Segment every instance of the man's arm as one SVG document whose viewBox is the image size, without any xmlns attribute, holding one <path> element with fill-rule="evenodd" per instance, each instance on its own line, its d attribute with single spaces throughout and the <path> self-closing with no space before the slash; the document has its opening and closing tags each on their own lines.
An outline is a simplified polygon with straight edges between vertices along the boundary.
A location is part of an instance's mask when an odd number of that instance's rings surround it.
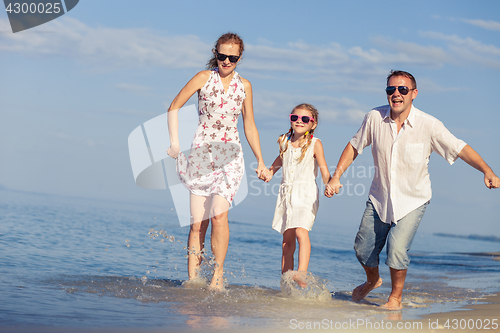
<svg viewBox="0 0 500 333">
<path fill-rule="evenodd" d="M 339 194 L 339 189 L 343 186 L 340 182 L 340 178 L 342 175 L 352 163 L 356 158 L 358 154 L 357 150 L 352 146 L 350 141 L 345 148 L 340 158 L 336 168 L 331 178 L 326 187 L 325 194 L 327 197 L 331 197 L 335 194 Z"/>
<path fill-rule="evenodd" d="M 486 186 L 491 189 L 500 187 L 500 180 L 477 152 L 468 145 L 466 145 L 461 151 L 458 156 L 468 164 L 480 171 L 484 173 L 484 181 Z"/>
</svg>

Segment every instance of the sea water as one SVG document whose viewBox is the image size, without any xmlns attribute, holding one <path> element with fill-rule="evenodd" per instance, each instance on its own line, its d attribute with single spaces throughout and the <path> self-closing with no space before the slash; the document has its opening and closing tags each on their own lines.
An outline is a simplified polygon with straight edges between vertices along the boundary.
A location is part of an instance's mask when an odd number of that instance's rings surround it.
<svg viewBox="0 0 500 333">
<path fill-rule="evenodd" d="M 0 327 L 12 326 L 103 327 L 190 329 L 219 328 L 287 329 L 300 322 L 391 319 L 390 314 L 376 309 L 390 294 L 390 280 L 387 267 L 381 264 L 381 272 L 384 283 L 359 304 L 350 301 L 352 289 L 364 281 L 364 274 L 354 255 L 352 230 L 330 229 L 327 223 L 316 223 L 311 234 L 312 251 L 306 288 L 300 288 L 289 275 L 280 275 L 281 236 L 268 226 L 244 221 L 230 221 L 231 236 L 225 267 L 225 291 L 213 292 L 206 288 L 206 280 L 187 284 L 186 253 L 188 228 L 179 228 L 174 212 L 161 207 L 86 200 L 0 190 Z M 423 314 L 451 310 L 467 304 L 481 302 L 482 296 L 499 291 L 500 262 L 491 257 L 467 254 L 498 251 L 498 243 L 475 240 L 446 238 L 418 232 L 411 251 L 412 261 L 404 291 L 404 309 L 397 319 L 414 319 Z M 202 277 L 209 280 L 212 260 L 207 249 L 201 272 Z"/>
</svg>

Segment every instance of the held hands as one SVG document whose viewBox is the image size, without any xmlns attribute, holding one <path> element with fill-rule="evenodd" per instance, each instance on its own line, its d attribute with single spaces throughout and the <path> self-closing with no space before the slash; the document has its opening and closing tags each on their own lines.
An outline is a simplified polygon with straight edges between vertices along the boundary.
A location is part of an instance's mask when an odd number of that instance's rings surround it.
<svg viewBox="0 0 500 333">
<path fill-rule="evenodd" d="M 330 199 L 334 194 L 338 194 L 341 187 L 343 187 L 343 186 L 338 178 L 334 178 L 332 177 L 329 182 L 325 185 L 325 196 L 329 197 Z"/>
<path fill-rule="evenodd" d="M 269 182 L 272 178 L 272 172 L 263 164 L 259 164 L 257 169 L 255 169 L 255 170 L 257 174 L 258 178 L 266 182 Z"/>
</svg>

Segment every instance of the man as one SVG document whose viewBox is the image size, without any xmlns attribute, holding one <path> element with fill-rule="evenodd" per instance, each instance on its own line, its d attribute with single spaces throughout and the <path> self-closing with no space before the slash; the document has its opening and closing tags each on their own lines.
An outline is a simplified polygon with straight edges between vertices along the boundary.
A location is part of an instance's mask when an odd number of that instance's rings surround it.
<svg viewBox="0 0 500 333">
<path fill-rule="evenodd" d="M 380 307 L 390 310 L 402 310 L 402 294 L 408 266 L 410 260 L 407 254 L 419 224 L 431 197 L 431 190 L 428 169 L 430 154 L 434 151 L 443 157 L 451 164 L 459 157 L 473 167 L 484 173 L 484 181 L 488 188 L 499 188 L 500 180 L 483 160 L 480 155 L 464 142 L 451 134 L 439 120 L 415 108 L 412 103 L 418 94 L 415 78 L 409 73 L 402 71 L 391 71 L 387 79 L 386 93 L 389 104 L 372 110 L 366 115 L 361 127 L 345 148 L 340 158 L 336 169 L 325 191 L 328 197 L 338 194 L 341 187 L 340 178 L 344 172 L 365 147 L 372 145 L 372 153 L 377 172 L 372 182 L 366 207 L 356 239 L 354 248 L 358 259 L 366 272 L 367 281 L 352 291 L 352 300 L 357 302 L 363 299 L 369 292 L 383 284 L 378 271 L 379 255 L 383 247 L 387 245 L 387 264 L 390 268 L 392 290 L 387 303 Z"/>
</svg>

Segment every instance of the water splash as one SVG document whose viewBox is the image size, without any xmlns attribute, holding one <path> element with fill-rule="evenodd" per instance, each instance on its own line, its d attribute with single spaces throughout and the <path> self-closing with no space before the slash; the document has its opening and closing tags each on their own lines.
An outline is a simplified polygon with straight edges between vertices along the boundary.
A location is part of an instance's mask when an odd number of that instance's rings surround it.
<svg viewBox="0 0 500 333">
<path fill-rule="evenodd" d="M 333 297 L 327 287 L 328 281 L 321 278 L 309 272 L 289 271 L 281 275 L 280 287 L 282 294 L 289 297 L 298 298 L 313 299 L 323 301 L 329 301 Z"/>
<path fill-rule="evenodd" d="M 157 231 L 153 228 L 150 228 L 148 233 L 153 240 L 159 237 L 161 242 L 165 242 L 165 240 L 167 240 L 173 243 L 177 241 L 176 240 L 174 236 L 170 235 L 163 229 Z M 179 239 L 177 242 L 182 243 Z"/>
</svg>

